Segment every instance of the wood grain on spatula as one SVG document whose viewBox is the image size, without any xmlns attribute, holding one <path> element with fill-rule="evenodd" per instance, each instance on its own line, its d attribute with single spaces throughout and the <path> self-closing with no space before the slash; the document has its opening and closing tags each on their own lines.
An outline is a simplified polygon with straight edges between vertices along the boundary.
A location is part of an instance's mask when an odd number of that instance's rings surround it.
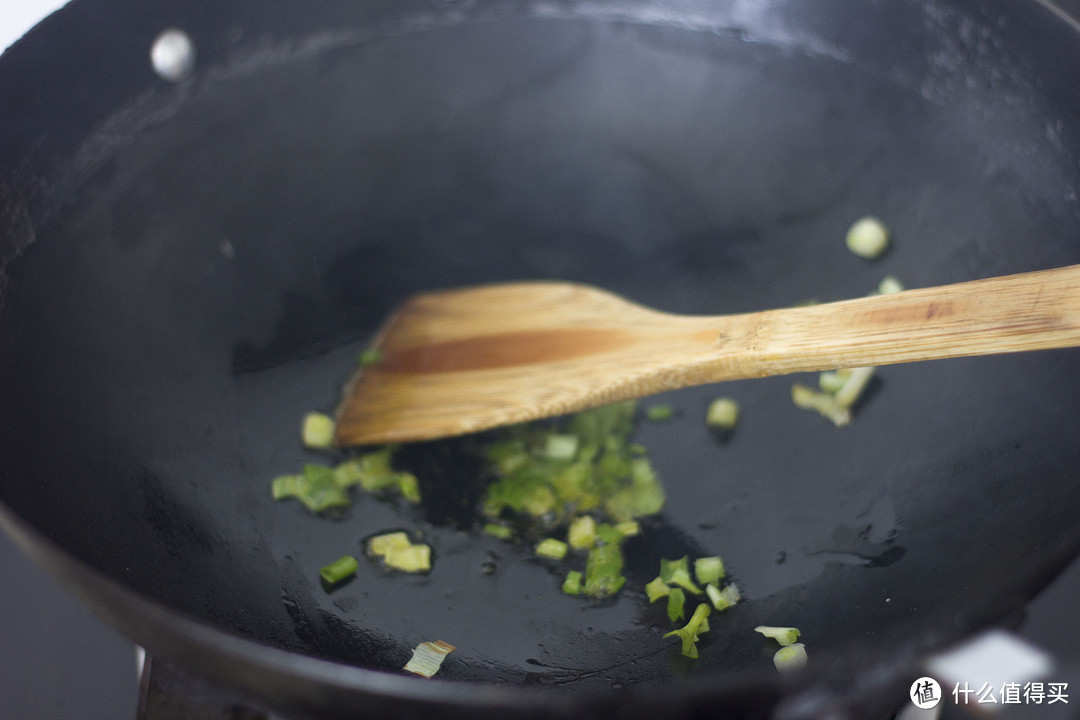
<svg viewBox="0 0 1080 720">
<path fill-rule="evenodd" d="M 434 292 L 413 297 L 393 314 L 375 340 L 381 361 L 359 369 L 348 385 L 338 411 L 336 443 L 340 446 L 416 441 L 463 434 L 688 386 L 737 379 L 870 365 L 1080 346 L 1080 266 L 1069 267 L 825 304 L 724 316 L 684 316 L 656 311 L 587 285 L 558 282 L 522 282 Z"/>
</svg>

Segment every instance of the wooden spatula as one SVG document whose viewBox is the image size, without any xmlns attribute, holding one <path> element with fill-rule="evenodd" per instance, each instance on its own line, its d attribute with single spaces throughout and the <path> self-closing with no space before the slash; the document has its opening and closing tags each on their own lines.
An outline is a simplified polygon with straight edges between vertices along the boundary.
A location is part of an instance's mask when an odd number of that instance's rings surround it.
<svg viewBox="0 0 1080 720">
<path fill-rule="evenodd" d="M 381 360 L 359 369 L 347 388 L 337 416 L 336 444 L 342 446 L 425 440 L 462 434 L 678 388 L 733 379 L 944 358 L 1080 346 L 1080 265 L 819 305 L 724 316 L 682 316 L 655 311 L 586 285 L 557 282 L 522 282 L 428 293 L 412 298 L 392 315 L 374 343 Z"/>
</svg>

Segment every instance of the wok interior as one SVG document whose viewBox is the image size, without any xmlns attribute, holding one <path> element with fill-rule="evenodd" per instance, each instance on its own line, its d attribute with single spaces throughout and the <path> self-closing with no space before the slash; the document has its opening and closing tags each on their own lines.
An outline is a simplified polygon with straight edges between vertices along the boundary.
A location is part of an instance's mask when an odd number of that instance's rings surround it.
<svg viewBox="0 0 1080 720">
<path fill-rule="evenodd" d="M 1035 4 L 969 12 L 968 4 L 823 5 L 813 14 L 783 2 L 690 13 L 682 5 L 600 5 L 590 13 L 534 5 L 515 13 L 472 6 L 367 32 L 345 27 L 290 44 L 288 34 L 232 38 L 230 55 L 179 88 L 156 83 L 85 142 L 71 167 L 77 182 L 53 186 L 33 241 L 5 263 L 0 325 L 2 502 L 68 552 L 119 582 L 200 622 L 267 645 L 369 668 L 398 670 L 418 642 L 440 639 L 456 645 L 439 678 L 589 690 L 735 672 L 771 673 L 771 646 L 751 631 L 757 623 L 799 626 L 813 658 L 845 672 L 956 638 L 1019 607 L 1069 559 L 1079 536 L 1078 356 L 1071 351 L 885 367 L 852 426 L 840 430 L 790 405 L 790 377 L 694 389 L 665 396 L 679 417 L 637 431 L 668 490 L 667 506 L 628 547 L 629 588 L 615 601 L 596 604 L 559 593 L 563 571 L 532 559 L 530 550 L 485 537 L 474 513 L 477 467 L 468 439 L 406 448 L 401 460 L 418 474 L 427 499 L 421 508 L 363 497 L 342 521 L 323 520 L 269 497 L 269 480 L 315 459 L 297 443 L 298 419 L 309 409 L 331 410 L 361 348 L 387 312 L 414 291 L 481 282 L 543 278 L 587 281 L 664 310 L 689 313 L 735 312 L 867 294 L 888 273 L 913 288 L 1080 261 L 1076 102 L 1052 92 L 1066 70 L 1046 67 L 1036 36 L 1075 56 L 1077 38 Z M 660 556 L 722 554 L 746 601 L 713 621 L 698 662 L 680 659 L 662 610 L 642 597 Z M 435 552 L 434 570 L 423 577 L 392 577 L 363 564 L 356 581 L 328 596 L 316 570 L 380 530 L 420 530 Z M 863 214 L 877 214 L 894 232 L 894 249 L 874 264 L 850 255 L 841 242 L 848 224 Z M 700 422 L 707 402 L 721 392 L 739 399 L 745 419 L 730 442 L 719 442 Z"/>
</svg>

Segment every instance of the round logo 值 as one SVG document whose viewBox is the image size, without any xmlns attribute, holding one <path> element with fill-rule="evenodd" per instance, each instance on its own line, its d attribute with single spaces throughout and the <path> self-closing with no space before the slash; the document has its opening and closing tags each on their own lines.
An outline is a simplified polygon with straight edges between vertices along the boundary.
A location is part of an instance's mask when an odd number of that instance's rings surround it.
<svg viewBox="0 0 1080 720">
<path fill-rule="evenodd" d="M 915 706 L 921 709 L 929 709 L 935 707 L 942 700 L 941 688 L 938 682 L 932 678 L 928 677 L 922 677 L 913 682 L 910 689 L 909 696 Z"/>
</svg>

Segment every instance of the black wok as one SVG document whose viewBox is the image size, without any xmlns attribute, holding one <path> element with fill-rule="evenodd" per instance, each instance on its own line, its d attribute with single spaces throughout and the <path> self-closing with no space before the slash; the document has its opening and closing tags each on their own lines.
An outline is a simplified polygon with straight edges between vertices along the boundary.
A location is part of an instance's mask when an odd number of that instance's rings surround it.
<svg viewBox="0 0 1080 720">
<path fill-rule="evenodd" d="M 154 652 L 290 711 L 347 717 L 504 714 L 561 717 L 716 714 L 725 709 L 760 715 L 883 714 L 901 705 L 921 658 L 989 624 L 1005 623 L 1080 550 L 1080 354 L 1064 351 L 885 368 L 852 426 L 840 430 L 790 405 L 790 377 L 726 385 L 746 418 L 729 442 L 719 442 L 698 420 L 717 387 L 668 395 L 681 417 L 638 429 L 668 489 L 668 505 L 627 548 L 630 588 L 613 602 L 594 604 L 559 594 L 562 572 L 482 533 L 474 515 L 476 465 L 467 440 L 407 447 L 401 461 L 422 478 L 423 507 L 361 497 L 346 518 L 330 522 L 269 498 L 270 478 L 312 460 L 296 440 L 302 413 L 332 408 L 358 351 L 383 316 L 408 294 L 435 287 L 536 277 L 588 281 L 672 312 L 734 312 L 866 294 L 887 273 L 915 287 L 1080 262 L 1080 44 L 1074 4 L 1027 1 L 854 3 L 613 1 L 167 2 L 76 0 L 0 57 L 0 496 L 4 526 L 108 620 Z M 721 553 L 746 600 L 714 622 L 698 662 L 680 659 L 661 608 L 648 606 L 640 589 L 662 556 Z M 419 530 L 435 550 L 435 569 L 424 577 L 388 577 L 373 566 L 333 595 L 321 589 L 316 570 L 376 531 Z M 155 75 L 147 58 L 153 38 L 167 26 L 185 29 L 199 52 L 194 75 L 176 84 Z M 807 672 L 782 683 L 756 623 L 799 625 L 811 656 Z M 883 217 L 896 235 L 893 251 L 873 264 L 842 247 L 846 225 L 867 212 Z M 416 643 L 439 639 L 457 646 L 433 681 L 400 673 Z"/>
</svg>

